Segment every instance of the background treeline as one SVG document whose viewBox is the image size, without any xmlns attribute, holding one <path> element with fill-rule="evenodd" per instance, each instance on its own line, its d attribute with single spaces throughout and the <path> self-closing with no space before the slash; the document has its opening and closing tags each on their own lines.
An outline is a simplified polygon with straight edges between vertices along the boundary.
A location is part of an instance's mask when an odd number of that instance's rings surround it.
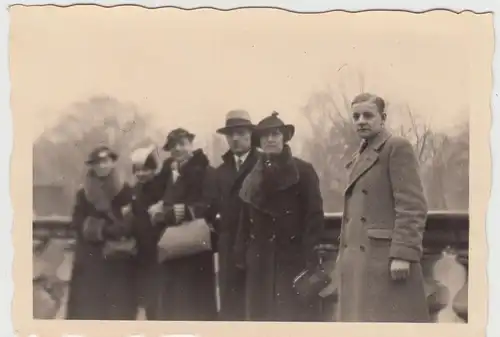
<svg viewBox="0 0 500 337">
<path fill-rule="evenodd" d="M 152 143 L 161 145 L 168 130 L 157 130 L 146 112 L 133 104 L 122 102 L 111 97 L 97 96 L 70 106 L 58 124 L 47 130 L 35 141 L 33 151 L 34 212 L 40 215 L 48 215 L 52 213 L 69 214 L 75 193 L 81 183 L 85 171 L 84 160 L 91 149 L 101 143 L 109 144 L 121 154 L 119 164 L 131 178 L 129 155 L 132 150 L 142 145 Z M 393 133 L 402 135 L 411 140 L 420 161 L 424 184 L 430 208 L 437 209 L 468 210 L 469 198 L 469 123 L 464 122 L 446 133 L 433 130 L 430 124 L 419 119 L 409 106 L 396 106 L 388 105 L 389 127 Z M 350 96 L 343 90 L 326 89 L 313 94 L 301 111 L 311 127 L 310 136 L 300 139 L 300 149 L 294 148 L 295 154 L 313 163 L 320 177 L 326 212 L 342 211 L 342 193 L 346 181 L 345 164 L 360 144 L 349 118 L 349 103 L 357 92 Z M 215 134 L 201 145 L 209 156 L 214 166 L 222 162 L 220 157 L 227 149 L 226 140 Z"/>
</svg>

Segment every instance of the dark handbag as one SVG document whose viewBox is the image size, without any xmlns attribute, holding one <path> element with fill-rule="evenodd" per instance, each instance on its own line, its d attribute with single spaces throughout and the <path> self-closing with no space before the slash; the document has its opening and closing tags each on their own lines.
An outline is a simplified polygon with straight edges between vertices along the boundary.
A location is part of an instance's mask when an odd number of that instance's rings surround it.
<svg viewBox="0 0 500 337">
<path fill-rule="evenodd" d="M 137 255 L 137 246 L 135 238 L 124 238 L 119 240 L 110 240 L 106 241 L 102 250 L 103 254 L 106 259 L 118 259 L 130 257 Z"/>
<path fill-rule="evenodd" d="M 317 268 L 316 270 L 303 270 L 293 281 L 293 287 L 297 295 L 305 302 L 309 302 L 315 299 L 319 298 L 321 292 L 330 284 L 332 280 L 329 274 L 325 270 L 321 268 Z"/>
<path fill-rule="evenodd" d="M 133 257 L 137 254 L 137 243 L 134 237 L 123 237 L 122 238 L 110 240 L 106 240 L 102 249 L 103 256 L 107 259 L 121 259 Z M 112 212 L 108 212 L 108 216 L 114 223 L 119 225 L 126 226 L 124 222 L 116 218 Z M 129 221 L 132 219 L 128 219 Z"/>
</svg>

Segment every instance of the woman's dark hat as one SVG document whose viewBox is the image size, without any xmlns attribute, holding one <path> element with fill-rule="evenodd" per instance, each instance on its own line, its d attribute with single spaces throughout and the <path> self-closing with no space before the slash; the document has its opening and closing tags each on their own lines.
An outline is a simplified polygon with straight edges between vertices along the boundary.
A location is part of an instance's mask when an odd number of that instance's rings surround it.
<svg viewBox="0 0 500 337">
<path fill-rule="evenodd" d="M 225 126 L 217 130 L 217 133 L 223 134 L 227 134 L 231 129 L 238 127 L 247 127 L 253 130 L 255 126 L 251 121 L 251 118 L 248 112 L 244 110 L 232 110 L 227 113 L 226 117 Z"/>
<path fill-rule="evenodd" d="M 195 135 L 182 128 L 177 128 L 170 132 L 167 137 L 165 144 L 162 148 L 166 151 L 169 151 L 174 147 L 176 143 L 180 141 L 181 139 L 186 138 L 191 142 L 195 139 Z"/>
<path fill-rule="evenodd" d="M 117 153 L 116 153 L 106 146 L 100 146 L 95 148 L 95 149 L 91 151 L 85 163 L 89 165 L 94 164 L 102 160 L 107 158 L 111 158 L 113 161 L 117 161 L 118 157 Z"/>
<path fill-rule="evenodd" d="M 257 124 L 254 130 L 255 134 L 260 138 L 263 132 L 268 130 L 277 128 L 281 130 L 284 136 L 284 142 L 288 142 L 293 138 L 295 131 L 294 125 L 290 124 L 285 124 L 278 116 L 278 112 L 273 112 L 271 115 L 265 118 Z"/>
</svg>

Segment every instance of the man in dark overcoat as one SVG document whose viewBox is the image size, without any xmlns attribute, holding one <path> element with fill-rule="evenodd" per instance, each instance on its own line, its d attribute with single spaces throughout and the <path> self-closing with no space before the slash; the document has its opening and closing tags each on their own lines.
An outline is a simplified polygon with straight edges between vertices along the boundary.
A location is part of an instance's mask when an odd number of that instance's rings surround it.
<svg viewBox="0 0 500 337">
<path fill-rule="evenodd" d="M 323 202 L 317 173 L 311 164 L 293 156 L 290 148 L 287 144 L 294 135 L 294 126 L 283 122 L 276 112 L 259 123 L 254 131 L 259 140 L 263 153 L 254 167 L 244 181 L 240 191 L 240 197 L 244 203 L 234 251 L 239 267 L 244 268 L 246 273 L 246 318 L 252 321 L 312 321 L 318 319 L 319 303 L 305 302 L 300 299 L 293 287 L 294 280 L 303 270 L 313 270 L 319 266 L 319 259 L 315 248 L 320 242 L 324 226 Z"/>
<path fill-rule="evenodd" d="M 219 270 L 218 274 L 221 304 L 219 318 L 224 321 L 233 321 L 244 320 L 245 295 L 244 274 L 241 270 L 235 268 L 232 251 L 235 242 L 235 238 L 242 202 L 238 195 L 242 182 L 258 160 L 259 154 L 252 136 L 253 126 L 249 113 L 243 110 L 232 110 L 226 114 L 225 126 L 217 130 L 218 133 L 224 135 L 229 145 L 229 150 L 222 156 L 223 162 L 216 170 L 218 197 L 217 209 L 220 216 L 220 221 L 217 229 L 218 235 Z"/>
<path fill-rule="evenodd" d="M 362 140 L 360 148 L 348 165 L 349 173 L 349 181 L 345 193 L 345 201 L 340 240 L 340 250 L 336 268 L 339 276 L 339 320 L 345 322 L 430 322 L 426 300 L 422 270 L 420 263 L 422 252 L 422 240 L 426 221 L 427 207 L 419 172 L 419 166 L 411 143 L 404 138 L 392 135 L 385 129 L 385 101 L 376 95 L 364 93 L 357 96 L 352 103 L 352 118 L 358 134 Z"/>
</svg>

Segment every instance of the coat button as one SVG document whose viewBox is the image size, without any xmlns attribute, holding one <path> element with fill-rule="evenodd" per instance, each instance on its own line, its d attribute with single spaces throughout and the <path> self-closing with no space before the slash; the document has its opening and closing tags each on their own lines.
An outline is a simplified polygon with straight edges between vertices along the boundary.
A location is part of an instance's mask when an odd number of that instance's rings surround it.
<svg viewBox="0 0 500 337">
<path fill-rule="evenodd" d="M 363 245 L 360 246 L 360 251 L 363 252 L 365 252 L 365 246 Z"/>
<path fill-rule="evenodd" d="M 366 195 L 368 194 L 368 191 L 366 189 L 362 189 L 362 193 Z"/>
<path fill-rule="evenodd" d="M 365 217 L 361 217 L 360 219 L 362 222 L 366 222 L 366 218 Z"/>
</svg>

